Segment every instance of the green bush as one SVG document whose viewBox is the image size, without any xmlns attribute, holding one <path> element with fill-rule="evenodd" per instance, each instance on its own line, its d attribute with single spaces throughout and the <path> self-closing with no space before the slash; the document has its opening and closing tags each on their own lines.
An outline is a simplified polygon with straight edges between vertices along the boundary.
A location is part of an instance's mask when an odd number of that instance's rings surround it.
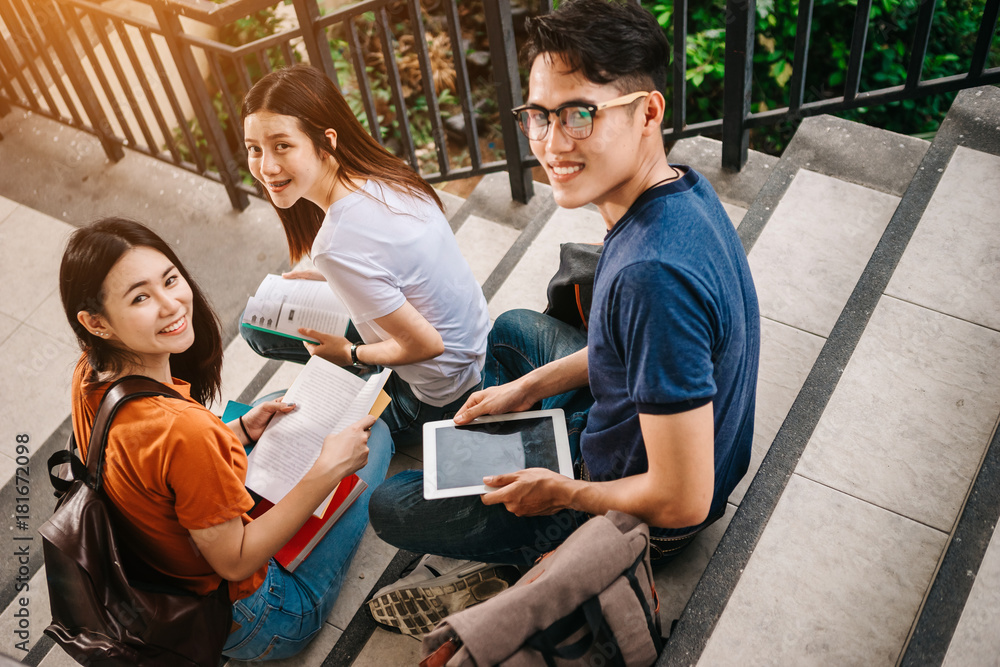
<svg viewBox="0 0 1000 667">
<path fill-rule="evenodd" d="M 725 0 L 691 0 L 687 42 L 688 124 L 722 117 L 725 13 Z M 758 0 L 753 71 L 752 112 L 789 106 L 789 84 L 792 76 L 798 3 L 791 0 Z M 916 0 L 875 0 L 870 15 L 860 87 L 861 92 L 904 84 L 920 3 Z M 805 102 L 841 96 L 850 56 L 850 42 L 857 0 L 817 0 L 813 11 L 806 81 Z M 986 0 L 938 0 L 922 75 L 924 81 L 967 71 Z M 942 94 L 875 107 L 839 112 L 838 116 L 906 134 L 927 136 L 937 130 L 955 94 Z M 752 132 L 751 146 L 769 153 L 780 153 L 794 129 L 792 122 L 760 129 Z M 643 5 L 652 12 L 672 41 L 673 3 L 661 0 L 643 0 Z M 996 39 L 986 67 L 1000 66 L 1000 40 Z"/>
</svg>

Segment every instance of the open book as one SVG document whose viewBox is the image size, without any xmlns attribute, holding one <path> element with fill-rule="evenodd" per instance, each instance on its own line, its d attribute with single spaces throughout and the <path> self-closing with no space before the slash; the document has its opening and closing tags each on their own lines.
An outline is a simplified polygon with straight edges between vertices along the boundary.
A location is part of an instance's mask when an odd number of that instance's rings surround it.
<svg viewBox="0 0 1000 667">
<path fill-rule="evenodd" d="M 318 458 L 326 435 L 340 431 L 368 414 L 378 416 L 388 403 L 389 398 L 382 389 L 391 371 L 387 369 L 365 381 L 349 372 L 317 356 L 312 356 L 285 395 L 284 401 L 298 405 L 292 412 L 275 414 L 250 454 L 246 486 L 274 504 L 279 502 L 306 474 Z M 313 512 L 316 517 L 323 517 L 333 493 Z"/>
<path fill-rule="evenodd" d="M 304 327 L 327 333 L 344 336 L 350 320 L 346 307 L 325 281 L 302 279 L 286 279 L 274 274 L 269 274 L 263 280 L 254 296 L 249 298 L 242 320 L 243 324 L 250 327 L 313 343 L 318 341 L 303 337 L 298 330 Z"/>
</svg>

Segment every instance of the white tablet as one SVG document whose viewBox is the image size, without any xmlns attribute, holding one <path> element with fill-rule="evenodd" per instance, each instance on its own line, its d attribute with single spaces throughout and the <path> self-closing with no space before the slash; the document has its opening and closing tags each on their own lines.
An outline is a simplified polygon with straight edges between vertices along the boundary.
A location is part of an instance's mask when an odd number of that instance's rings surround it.
<svg viewBox="0 0 1000 667">
<path fill-rule="evenodd" d="M 545 468 L 573 478 L 572 462 L 563 410 L 551 409 L 480 417 L 467 425 L 458 426 L 451 420 L 424 423 L 423 430 L 424 471 L 424 499 L 435 499 L 486 493 L 489 489 L 483 484 L 483 477 L 535 467 Z"/>
</svg>

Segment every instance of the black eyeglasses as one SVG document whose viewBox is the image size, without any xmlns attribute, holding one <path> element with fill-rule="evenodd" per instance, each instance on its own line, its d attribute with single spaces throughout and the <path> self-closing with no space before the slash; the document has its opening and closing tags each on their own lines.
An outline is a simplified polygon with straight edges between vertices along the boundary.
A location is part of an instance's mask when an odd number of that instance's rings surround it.
<svg viewBox="0 0 1000 667">
<path fill-rule="evenodd" d="M 551 110 L 536 104 L 528 104 L 512 109 L 522 133 L 531 141 L 543 141 L 548 134 L 550 125 L 549 118 L 555 113 L 566 135 L 577 140 L 586 139 L 592 134 L 596 112 L 604 109 L 625 105 L 651 93 L 647 92 L 634 92 L 597 105 L 574 102 L 568 103 Z"/>
</svg>

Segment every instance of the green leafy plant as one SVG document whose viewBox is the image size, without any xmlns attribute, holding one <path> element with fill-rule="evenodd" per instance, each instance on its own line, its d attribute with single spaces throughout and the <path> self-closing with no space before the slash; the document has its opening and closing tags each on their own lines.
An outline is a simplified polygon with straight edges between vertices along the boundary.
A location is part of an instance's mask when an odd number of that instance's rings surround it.
<svg viewBox="0 0 1000 667">
<path fill-rule="evenodd" d="M 693 123 L 722 117 L 725 10 L 725 0 L 694 0 L 690 3 L 687 41 L 688 123 Z M 798 6 L 793 0 L 758 0 L 753 70 L 752 111 L 756 112 L 789 106 Z M 919 10 L 919 0 L 875 0 L 871 11 L 860 85 L 861 92 L 904 84 Z M 813 12 L 805 89 L 807 102 L 841 96 L 850 56 L 851 33 L 858 0 L 817 0 Z M 966 72 L 986 0 L 938 0 L 922 75 L 925 80 Z M 840 112 L 839 116 L 902 133 L 926 135 L 937 130 L 955 94 L 945 94 Z M 777 155 L 783 149 L 794 130 L 794 121 L 757 129 L 751 134 L 751 146 Z M 642 3 L 656 16 L 670 41 L 673 37 L 673 3 L 647 0 Z M 995 39 L 987 67 L 1000 65 L 1000 40 Z"/>
</svg>

